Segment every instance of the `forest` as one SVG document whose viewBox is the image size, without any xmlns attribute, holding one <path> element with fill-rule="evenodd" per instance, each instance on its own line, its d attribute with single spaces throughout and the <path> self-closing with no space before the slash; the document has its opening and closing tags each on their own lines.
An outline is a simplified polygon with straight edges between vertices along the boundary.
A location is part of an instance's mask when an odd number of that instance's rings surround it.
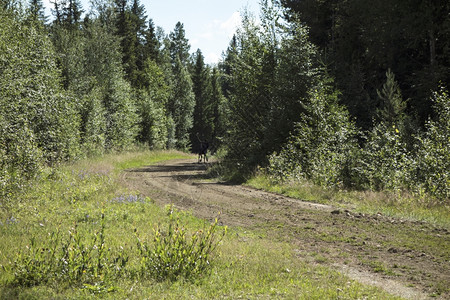
<svg viewBox="0 0 450 300">
<path fill-rule="evenodd" d="M 199 139 L 209 141 L 211 152 L 222 156 L 222 172 L 230 179 L 243 181 L 260 169 L 275 182 L 306 180 L 323 187 L 337 189 L 408 192 L 432 203 L 447 204 L 450 196 L 450 40 L 450 2 L 442 0 L 367 1 L 355 0 L 261 0 L 259 17 L 243 10 L 242 23 L 224 52 L 221 61 L 214 65 L 205 64 L 201 50 L 192 51 L 181 19 L 168 34 L 154 23 L 139 0 L 95 0 L 88 12 L 77 0 L 54 0 L 51 17 L 45 16 L 42 1 L 0 0 L 0 199 L 13 201 L 15 194 L 28 186 L 43 168 L 112 152 L 119 152 L 138 145 L 153 149 L 177 149 L 188 152 L 198 152 Z"/>
</svg>

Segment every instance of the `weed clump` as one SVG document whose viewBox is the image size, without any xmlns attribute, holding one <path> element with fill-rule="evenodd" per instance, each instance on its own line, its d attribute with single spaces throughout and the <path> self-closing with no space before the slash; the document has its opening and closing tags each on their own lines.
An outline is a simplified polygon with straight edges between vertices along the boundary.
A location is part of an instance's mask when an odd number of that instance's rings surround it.
<svg viewBox="0 0 450 300">
<path fill-rule="evenodd" d="M 45 284 L 50 282 L 65 283 L 73 285 L 81 285 L 87 288 L 93 285 L 103 285 L 108 283 L 111 279 L 119 277 L 124 270 L 128 260 L 122 248 L 115 256 L 112 250 L 106 246 L 105 236 L 104 232 L 105 226 L 105 218 L 102 212 L 100 230 L 89 237 L 85 238 L 79 233 L 76 225 L 68 231 L 68 237 L 62 237 L 59 230 L 49 233 L 49 238 L 43 244 L 36 242 L 36 237 L 31 237 L 30 243 L 24 251 L 19 252 L 11 263 L 10 267 L 14 276 L 12 285 L 31 286 Z"/>
<path fill-rule="evenodd" d="M 136 231 L 137 245 L 141 259 L 140 266 L 140 274 L 145 277 L 149 276 L 161 281 L 166 280 L 174 281 L 182 277 L 186 279 L 192 279 L 198 277 L 208 270 L 213 252 L 221 241 L 226 233 L 226 228 L 218 235 L 217 230 L 218 219 L 216 218 L 207 230 L 198 230 L 191 234 L 180 224 L 180 219 L 177 212 L 171 205 L 167 207 L 168 222 L 167 229 L 156 225 L 153 231 L 153 245 L 140 239 Z"/>
<path fill-rule="evenodd" d="M 226 228 L 219 234 L 217 228 L 218 218 L 206 230 L 198 230 L 191 234 L 181 225 L 178 213 L 172 206 L 168 206 L 168 213 L 167 227 L 156 226 L 153 230 L 153 243 L 149 243 L 139 238 L 136 229 L 137 249 L 121 248 L 115 250 L 108 247 L 105 235 L 105 217 L 102 211 L 99 231 L 86 236 L 79 231 L 77 224 L 70 229 L 67 235 L 62 235 L 60 228 L 48 234 L 48 238 L 41 242 L 37 236 L 31 236 L 29 244 L 15 255 L 6 269 L 12 276 L 10 284 L 14 286 L 32 286 L 52 284 L 75 286 L 80 286 L 96 294 L 115 291 L 114 281 L 118 279 L 136 275 L 160 281 L 167 280 L 174 281 L 182 277 L 186 279 L 192 279 L 206 273 L 210 265 L 212 254 L 225 235 Z M 136 268 L 129 263 L 129 257 L 136 257 L 139 262 Z"/>
</svg>

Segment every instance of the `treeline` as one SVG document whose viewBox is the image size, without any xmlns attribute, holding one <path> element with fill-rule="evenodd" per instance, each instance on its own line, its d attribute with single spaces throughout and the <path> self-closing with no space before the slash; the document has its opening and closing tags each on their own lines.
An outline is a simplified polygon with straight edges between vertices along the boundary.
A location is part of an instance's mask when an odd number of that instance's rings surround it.
<svg viewBox="0 0 450 300">
<path fill-rule="evenodd" d="M 240 175 L 251 173 L 258 166 L 262 166 L 274 180 L 309 180 L 319 185 L 336 188 L 402 191 L 407 190 L 421 196 L 430 195 L 448 204 L 450 193 L 450 100 L 447 90 L 450 72 L 448 2 L 436 1 L 413 5 L 415 1 L 394 2 L 379 1 L 375 4 L 362 1 L 275 1 L 261 1 L 262 15 L 258 23 L 251 15 L 244 15 L 242 27 L 231 42 L 224 59 L 225 84 L 223 93 L 228 97 L 230 111 L 227 141 L 228 154 L 226 163 Z M 416 26 L 421 20 L 427 25 L 421 28 Z"/>
<path fill-rule="evenodd" d="M 90 11 L 85 13 L 78 0 L 57 0 L 53 2 L 51 22 L 44 14 L 44 9 L 41 0 L 31 0 L 24 8 L 20 2 L 1 0 L 0 12 L 0 171 L 1 197 L 6 197 L 28 180 L 38 174 L 41 167 L 92 155 L 100 155 L 108 151 L 120 151 L 138 143 L 153 149 L 175 148 L 188 151 L 198 145 L 200 139 L 217 144 L 224 128 L 224 99 L 221 93 L 218 68 L 205 65 L 200 49 L 191 55 L 189 43 L 182 23 L 177 23 L 171 34 L 166 34 L 149 19 L 139 0 L 95 1 Z"/>
<path fill-rule="evenodd" d="M 361 1 L 261 1 L 261 15 L 258 21 L 248 12 L 242 13 L 242 23 L 217 66 L 206 65 L 200 49 L 192 54 L 182 23 L 177 23 L 173 31 L 167 35 L 150 20 L 139 0 L 94 1 L 90 11 L 85 13 L 77 0 L 54 1 L 52 22 L 45 18 L 40 0 L 32 0 L 25 9 L 11 0 L 2 0 L 0 10 L 0 171 L 1 197 L 5 197 L 39 172 L 41 166 L 127 148 L 137 143 L 156 149 L 175 148 L 196 151 L 200 140 L 209 140 L 212 150 L 224 149 L 224 165 L 229 173 L 244 178 L 262 166 L 274 180 L 308 180 L 327 187 L 359 189 L 409 191 L 446 202 L 450 194 L 450 115 L 450 99 L 446 90 L 450 80 L 448 3 L 439 1 L 413 6 L 413 1 L 399 4 L 381 0 L 375 5 Z"/>
</svg>

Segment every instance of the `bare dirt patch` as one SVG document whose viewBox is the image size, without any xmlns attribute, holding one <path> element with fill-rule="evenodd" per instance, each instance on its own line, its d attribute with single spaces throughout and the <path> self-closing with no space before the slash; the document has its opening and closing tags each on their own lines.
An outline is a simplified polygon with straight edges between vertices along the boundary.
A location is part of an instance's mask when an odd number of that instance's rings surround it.
<svg viewBox="0 0 450 300">
<path fill-rule="evenodd" d="M 243 186 L 223 183 L 207 177 L 206 173 L 207 165 L 184 159 L 164 162 L 157 165 L 127 170 L 122 175 L 123 183 L 129 188 L 150 197 L 157 203 L 161 205 L 172 203 L 180 209 L 191 211 L 197 217 L 212 220 L 221 212 L 221 223 L 230 226 L 239 226 L 255 230 L 268 238 L 287 241 L 295 245 L 297 256 L 302 259 L 336 268 L 353 279 L 369 284 L 378 286 L 393 294 L 412 299 L 426 299 L 432 296 L 436 299 L 450 299 L 449 285 L 450 281 L 450 232 L 443 228 L 438 228 L 430 224 L 389 218 L 382 215 L 366 215 L 348 210 L 340 210 L 330 206 L 306 202 Z"/>
</svg>

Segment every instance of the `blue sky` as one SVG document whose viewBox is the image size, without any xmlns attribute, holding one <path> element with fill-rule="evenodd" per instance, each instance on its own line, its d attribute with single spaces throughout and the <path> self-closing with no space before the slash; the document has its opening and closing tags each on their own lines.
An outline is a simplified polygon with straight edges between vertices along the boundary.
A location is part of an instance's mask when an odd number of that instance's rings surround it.
<svg viewBox="0 0 450 300">
<path fill-rule="evenodd" d="M 147 16 L 153 20 L 156 26 L 162 27 L 167 35 L 174 30 L 175 24 L 179 21 L 183 23 L 186 32 L 186 36 L 191 44 L 191 52 L 195 52 L 199 47 L 205 57 L 205 63 L 217 63 L 221 56 L 222 51 L 226 50 L 232 36 L 240 22 L 240 12 L 245 8 L 259 16 L 259 0 L 151 0 L 139 0 L 145 6 Z M 89 9 L 89 0 L 81 0 L 84 11 Z M 43 0 L 44 4 L 49 14 L 50 0 Z"/>
<path fill-rule="evenodd" d="M 192 52 L 196 51 L 197 47 L 201 49 L 207 63 L 216 63 L 220 59 L 222 51 L 226 50 L 232 36 L 240 22 L 240 13 L 242 9 L 247 8 L 257 14 L 259 14 L 259 0 L 172 0 L 160 1 L 152 0 L 141 0 L 141 3 L 145 5 L 149 17 L 153 19 L 155 24 L 162 27 L 167 34 L 174 29 L 176 22 L 181 21 L 184 25 L 186 35 L 190 42 Z"/>
</svg>

